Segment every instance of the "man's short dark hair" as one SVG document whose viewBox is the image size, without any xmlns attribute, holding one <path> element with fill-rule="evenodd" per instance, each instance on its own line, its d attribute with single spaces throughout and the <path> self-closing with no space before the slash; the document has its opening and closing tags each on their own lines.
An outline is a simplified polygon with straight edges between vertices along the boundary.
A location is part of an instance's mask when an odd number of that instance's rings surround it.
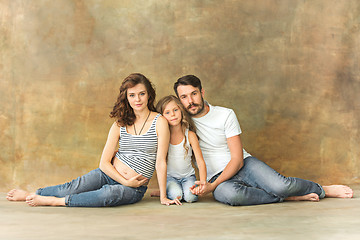
<svg viewBox="0 0 360 240">
<path fill-rule="evenodd" d="M 191 85 L 191 86 L 199 88 L 200 92 L 202 89 L 201 82 L 199 78 L 193 75 L 187 75 L 178 79 L 176 83 L 175 81 L 174 87 L 174 91 L 179 98 L 177 89 L 179 85 Z"/>
</svg>

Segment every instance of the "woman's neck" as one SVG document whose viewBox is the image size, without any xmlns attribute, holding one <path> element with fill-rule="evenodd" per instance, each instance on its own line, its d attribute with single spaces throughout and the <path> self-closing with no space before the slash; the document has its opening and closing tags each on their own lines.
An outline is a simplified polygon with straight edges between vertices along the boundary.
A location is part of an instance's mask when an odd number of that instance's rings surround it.
<svg viewBox="0 0 360 240">
<path fill-rule="evenodd" d="M 135 121 L 144 121 L 149 115 L 151 111 L 148 109 L 143 109 L 145 110 L 138 112 L 140 111 L 135 112 L 134 110 L 134 112 L 136 119 Z"/>
</svg>

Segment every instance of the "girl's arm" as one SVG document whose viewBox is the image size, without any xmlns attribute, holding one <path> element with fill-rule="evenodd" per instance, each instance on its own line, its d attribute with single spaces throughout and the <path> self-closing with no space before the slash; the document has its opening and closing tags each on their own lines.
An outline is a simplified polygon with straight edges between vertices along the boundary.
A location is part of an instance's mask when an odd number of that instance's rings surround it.
<svg viewBox="0 0 360 240">
<path fill-rule="evenodd" d="M 193 150 L 195 157 L 199 170 L 200 184 L 198 185 L 202 186 L 206 183 L 207 173 L 206 166 L 200 147 L 198 139 L 196 135 L 193 131 L 189 131 L 188 134 L 189 142 Z"/>
<path fill-rule="evenodd" d="M 119 126 L 115 123 L 114 122 L 110 129 L 106 143 L 104 148 L 102 154 L 100 162 L 99 167 L 103 172 L 111 178 L 120 183 L 126 186 L 133 187 L 138 187 L 142 185 L 143 185 L 146 180 L 146 179 L 141 181 L 137 180 L 141 175 L 135 176 L 135 177 L 128 180 L 123 177 L 114 167 L 111 162 L 112 159 L 114 155 L 114 151 L 116 150 L 118 139 L 119 141 L 120 134 L 120 130 Z"/>
<path fill-rule="evenodd" d="M 156 169 L 158 181 L 158 183 L 160 191 L 160 198 L 161 204 L 168 205 L 174 204 L 178 205 L 182 205 L 178 199 L 172 200 L 168 199 L 166 195 L 166 185 L 167 171 L 167 167 L 166 158 L 169 145 L 170 138 L 170 134 L 169 127 L 167 121 L 164 117 L 160 116 L 157 122 L 156 131 L 157 131 L 158 141 L 158 145 L 156 163 Z"/>
</svg>

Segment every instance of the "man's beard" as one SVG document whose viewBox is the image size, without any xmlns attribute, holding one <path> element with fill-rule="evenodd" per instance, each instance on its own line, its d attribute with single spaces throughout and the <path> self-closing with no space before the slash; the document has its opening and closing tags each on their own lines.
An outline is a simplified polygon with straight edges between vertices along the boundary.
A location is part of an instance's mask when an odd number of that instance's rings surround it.
<svg viewBox="0 0 360 240">
<path fill-rule="evenodd" d="M 195 104 L 193 103 L 188 106 L 187 109 L 188 114 L 192 117 L 193 117 L 201 113 L 204 109 L 204 100 L 202 96 L 201 99 L 201 104 Z M 199 105 L 199 109 L 194 113 L 193 113 L 189 111 L 191 107 L 194 107 L 192 106 L 198 107 Z"/>
</svg>

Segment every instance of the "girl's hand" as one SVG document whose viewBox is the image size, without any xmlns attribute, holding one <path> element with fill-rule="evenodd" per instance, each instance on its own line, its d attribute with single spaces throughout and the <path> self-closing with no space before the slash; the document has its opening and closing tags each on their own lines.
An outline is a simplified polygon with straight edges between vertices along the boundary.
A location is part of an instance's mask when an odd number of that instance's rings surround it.
<svg viewBox="0 0 360 240">
<path fill-rule="evenodd" d="M 206 189 L 206 183 L 208 182 L 204 181 L 197 181 L 194 183 L 196 184 L 191 187 L 190 186 L 190 191 L 195 195 L 203 195 Z"/>
<path fill-rule="evenodd" d="M 145 178 L 140 180 L 140 178 L 143 176 L 140 174 L 137 175 L 127 180 L 126 185 L 126 186 L 136 188 L 141 186 L 148 182 L 149 180 Z"/>
<path fill-rule="evenodd" d="M 192 194 L 197 195 L 202 195 L 203 191 L 204 193 L 203 189 L 202 192 L 200 186 L 194 185 L 190 187 L 190 190 Z"/>
<path fill-rule="evenodd" d="M 178 205 L 182 205 L 182 204 L 179 199 L 180 198 L 177 198 L 173 200 L 171 200 L 167 198 L 163 198 L 162 200 L 161 198 L 161 204 L 169 206 L 170 205 L 174 204 Z"/>
</svg>

